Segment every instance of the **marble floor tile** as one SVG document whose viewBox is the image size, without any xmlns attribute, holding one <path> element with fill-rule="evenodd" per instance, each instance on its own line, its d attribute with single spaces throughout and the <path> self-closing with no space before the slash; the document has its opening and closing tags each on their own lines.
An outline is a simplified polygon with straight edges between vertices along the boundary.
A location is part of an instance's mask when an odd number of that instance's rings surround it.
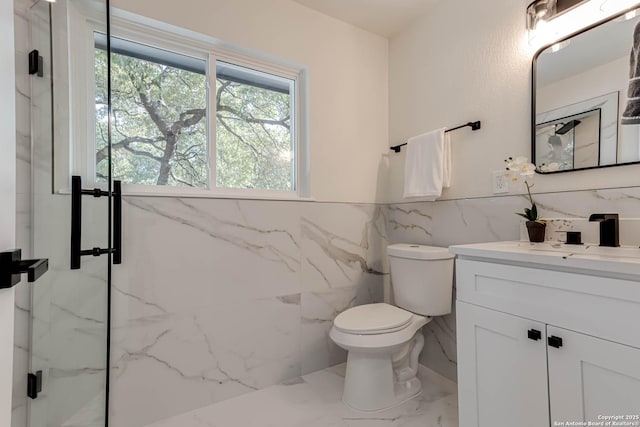
<svg viewBox="0 0 640 427">
<path fill-rule="evenodd" d="M 341 402 L 345 365 L 342 364 L 232 399 L 218 403 L 148 425 L 147 427 L 230 427 L 234 426 L 253 427 L 383 427 L 437 427 L 458 427 L 456 384 L 421 365 L 419 375 L 423 383 L 423 391 L 420 396 L 393 409 L 374 413 L 368 413 L 351 410 Z"/>
</svg>

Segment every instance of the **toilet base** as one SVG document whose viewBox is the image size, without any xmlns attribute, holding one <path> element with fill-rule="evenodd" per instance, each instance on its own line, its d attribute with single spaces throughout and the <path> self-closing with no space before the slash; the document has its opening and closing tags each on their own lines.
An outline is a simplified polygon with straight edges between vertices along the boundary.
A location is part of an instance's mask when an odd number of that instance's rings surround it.
<svg viewBox="0 0 640 427">
<path fill-rule="evenodd" d="M 422 390 L 422 384 L 416 376 L 402 380 L 397 379 L 398 375 L 394 373 L 393 364 L 389 354 L 375 354 L 350 351 L 348 355 L 344 390 L 342 400 L 344 404 L 353 409 L 366 412 L 374 412 L 386 410 L 399 405 L 419 395 Z"/>
<path fill-rule="evenodd" d="M 399 393 L 395 396 L 394 401 L 390 406 L 386 406 L 382 408 L 378 409 L 361 409 L 353 406 L 349 400 L 345 399 L 344 395 L 342 399 L 343 404 L 353 410 L 370 413 L 382 412 L 393 408 L 401 405 L 421 395 L 422 393 L 422 386 L 419 379 L 416 378 L 413 380 L 419 383 L 416 388 L 415 384 L 408 390 L 403 393 Z"/>
</svg>

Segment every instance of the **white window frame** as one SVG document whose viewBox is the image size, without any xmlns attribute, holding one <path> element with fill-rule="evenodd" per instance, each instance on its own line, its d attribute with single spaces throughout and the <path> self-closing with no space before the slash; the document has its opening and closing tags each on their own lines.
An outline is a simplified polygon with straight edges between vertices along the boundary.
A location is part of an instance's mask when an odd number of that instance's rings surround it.
<svg viewBox="0 0 640 427">
<path fill-rule="evenodd" d="M 308 117 L 308 71 L 306 67 L 264 54 L 239 48 L 207 36 L 117 9 L 112 9 L 111 20 L 111 35 L 120 38 L 207 61 L 208 73 L 207 117 L 209 189 L 177 186 L 163 186 L 123 183 L 124 195 L 261 199 L 310 199 Z M 291 98 L 293 117 L 290 128 L 293 140 L 294 156 L 292 160 L 295 168 L 294 183 L 295 189 L 289 191 L 216 187 L 216 113 L 215 109 L 216 61 L 221 61 L 284 78 L 293 81 L 294 90 Z M 73 172 L 55 180 L 54 189 L 64 193 L 68 192 L 70 175 L 80 174 L 86 187 L 102 187 L 106 185 L 96 182 L 95 146 L 94 31 L 104 33 L 104 28 L 90 15 L 83 16 L 75 15 L 70 18 L 70 23 L 80 22 L 69 26 L 69 51 L 74 52 L 73 60 L 69 60 L 70 78 L 72 82 L 81 82 L 75 95 L 71 89 L 69 130 L 71 142 L 68 153 L 71 160 L 68 168 L 61 168 Z M 63 163 L 63 156 L 58 155 L 54 162 Z M 87 124 L 78 126 L 79 121 Z"/>
</svg>

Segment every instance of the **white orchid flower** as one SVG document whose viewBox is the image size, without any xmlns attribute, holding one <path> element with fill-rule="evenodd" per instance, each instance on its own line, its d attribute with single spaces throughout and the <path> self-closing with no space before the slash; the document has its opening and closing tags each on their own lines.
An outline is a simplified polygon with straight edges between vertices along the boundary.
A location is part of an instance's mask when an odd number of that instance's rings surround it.
<svg viewBox="0 0 640 427">
<path fill-rule="evenodd" d="M 531 207 L 525 209 L 523 213 L 516 213 L 516 214 L 525 218 L 529 221 L 538 221 L 539 219 L 536 205 L 531 194 L 531 189 L 533 185 L 529 182 L 534 179 L 536 168 L 535 164 L 529 162 L 527 157 L 519 156 L 514 159 L 510 157 L 504 161 L 507 163 L 507 170 L 505 173 L 505 177 L 510 177 L 512 184 L 522 181 L 526 187 Z M 541 165 L 541 171 L 545 165 Z"/>
<path fill-rule="evenodd" d="M 523 156 L 519 156 L 518 158 L 517 156 L 515 162 L 520 165 L 524 165 L 524 164 L 528 163 L 528 158 Z"/>
<path fill-rule="evenodd" d="M 535 173 L 536 167 L 534 164 L 530 163 L 525 163 L 521 165 L 520 170 L 520 175 L 523 176 L 533 176 Z"/>
<path fill-rule="evenodd" d="M 528 158 L 523 156 L 519 156 L 514 159 L 510 157 L 507 161 L 507 169 L 508 169 L 515 172 L 521 171 L 524 165 L 528 164 Z"/>
<path fill-rule="evenodd" d="M 547 165 L 546 164 L 542 170 L 548 172 L 554 172 L 559 170 L 560 168 L 560 164 L 556 162 L 552 162 Z"/>
</svg>

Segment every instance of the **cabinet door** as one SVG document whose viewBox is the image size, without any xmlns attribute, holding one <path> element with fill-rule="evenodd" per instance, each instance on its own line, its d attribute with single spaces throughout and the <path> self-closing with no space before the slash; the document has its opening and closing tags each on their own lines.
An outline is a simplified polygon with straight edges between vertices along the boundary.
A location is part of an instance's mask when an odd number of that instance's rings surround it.
<svg viewBox="0 0 640 427">
<path fill-rule="evenodd" d="M 457 309 L 458 386 L 459 394 L 459 411 L 460 427 L 540 427 L 549 425 L 545 324 L 457 301 Z M 540 338 L 534 340 L 536 332 L 532 332 L 532 338 L 528 337 L 530 330 L 539 332 Z"/>
<path fill-rule="evenodd" d="M 562 346 L 558 348 L 548 346 L 550 408 L 552 421 L 578 421 L 582 422 L 597 421 L 599 416 L 614 415 L 631 416 L 630 421 L 638 422 L 640 414 L 640 349 L 639 349 L 548 325 L 546 334 L 550 337 L 558 337 L 562 339 Z"/>
</svg>

